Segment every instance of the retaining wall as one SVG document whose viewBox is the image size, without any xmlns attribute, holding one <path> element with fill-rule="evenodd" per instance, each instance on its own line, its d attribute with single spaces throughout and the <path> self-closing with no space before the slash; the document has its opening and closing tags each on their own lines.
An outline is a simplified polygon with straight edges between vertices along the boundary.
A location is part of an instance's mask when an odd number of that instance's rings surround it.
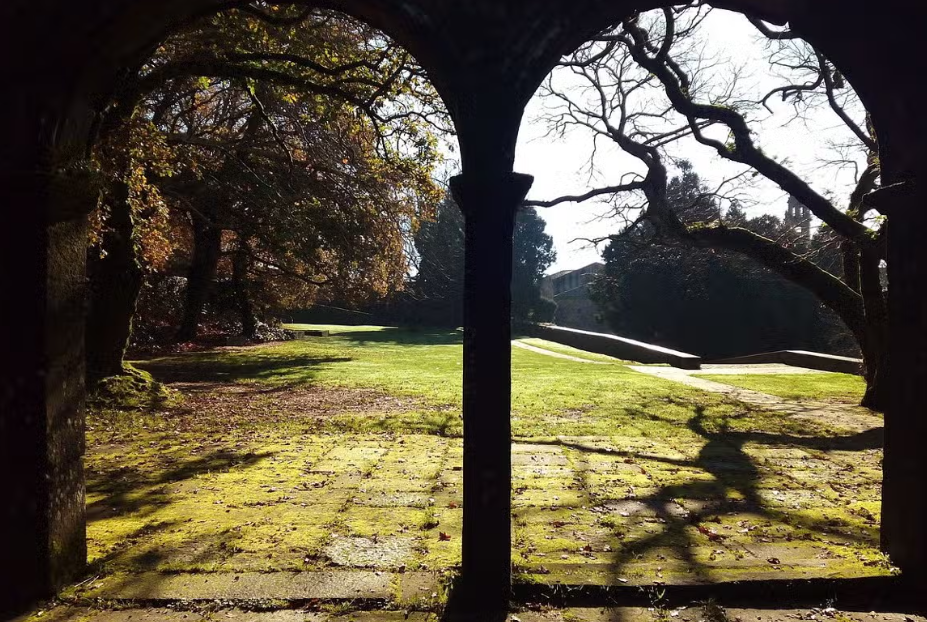
<svg viewBox="0 0 927 622">
<path fill-rule="evenodd" d="M 662 363 L 684 369 L 700 369 L 701 357 L 646 343 L 612 335 L 550 325 L 534 324 L 527 331 L 533 336 L 592 352 L 606 355 L 625 360 L 654 364 Z"/>
</svg>

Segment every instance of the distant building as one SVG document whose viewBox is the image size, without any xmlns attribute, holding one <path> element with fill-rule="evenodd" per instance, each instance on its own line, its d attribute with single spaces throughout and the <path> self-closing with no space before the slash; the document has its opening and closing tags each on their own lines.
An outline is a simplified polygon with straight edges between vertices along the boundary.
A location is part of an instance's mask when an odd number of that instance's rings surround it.
<svg viewBox="0 0 927 622">
<path fill-rule="evenodd" d="M 809 208 L 804 205 L 793 196 L 789 196 L 787 212 L 784 221 L 785 225 L 793 228 L 795 232 L 801 236 L 801 239 L 807 242 L 811 240 L 811 222 L 812 216 Z"/>
<path fill-rule="evenodd" d="M 605 264 L 596 262 L 575 270 L 562 271 L 545 277 L 541 286 L 542 296 L 553 300 L 558 304 L 554 323 L 560 326 L 602 332 L 610 332 L 606 325 L 597 320 L 598 310 L 589 293 L 589 286 L 595 277 L 605 268 Z"/>
</svg>

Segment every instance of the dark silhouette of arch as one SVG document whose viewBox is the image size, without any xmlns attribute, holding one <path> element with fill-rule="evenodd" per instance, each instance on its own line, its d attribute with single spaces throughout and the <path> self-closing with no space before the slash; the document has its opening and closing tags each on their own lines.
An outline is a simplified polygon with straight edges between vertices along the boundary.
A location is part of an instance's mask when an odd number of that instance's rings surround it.
<svg viewBox="0 0 927 622">
<path fill-rule="evenodd" d="M 214 5 L 204 0 L 142 0 L 130 3 L 113 0 L 9 0 L 0 6 L 0 55 L 6 96 L 0 102 L 0 204 L 4 209 L 1 250 L 4 372 L 0 393 L 0 466 L 8 479 L 0 540 L 6 566 L 15 573 L 0 598 L 0 611 L 20 608 L 66 583 L 83 568 L 82 397 L 85 215 L 95 202 L 93 178 L 80 163 L 93 111 L 118 77 L 120 68 L 136 60 L 176 23 Z M 509 292 L 512 222 L 532 179 L 512 173 L 516 137 L 524 105 L 559 58 L 602 28 L 631 13 L 663 5 L 652 0 L 324 0 L 313 5 L 340 10 L 383 30 L 417 57 L 446 102 L 458 129 L 464 173 L 454 181 L 454 193 L 467 218 L 467 269 L 464 391 L 466 492 L 463 550 L 463 601 L 485 610 L 502 607 L 509 595 L 510 446 L 508 437 L 510 332 Z M 927 382 L 927 259 L 921 232 L 927 230 L 927 167 L 927 115 L 920 113 L 920 76 L 927 74 L 924 5 L 904 0 L 717 0 L 714 4 L 789 25 L 822 50 L 854 84 L 872 115 L 880 136 L 884 189 L 871 199 L 892 221 L 889 242 L 892 399 L 886 418 L 882 542 L 907 575 L 927 575 L 927 536 L 921 526 L 927 501 L 918 491 L 927 475 L 927 455 L 920 446 L 927 433 L 921 393 Z"/>
</svg>

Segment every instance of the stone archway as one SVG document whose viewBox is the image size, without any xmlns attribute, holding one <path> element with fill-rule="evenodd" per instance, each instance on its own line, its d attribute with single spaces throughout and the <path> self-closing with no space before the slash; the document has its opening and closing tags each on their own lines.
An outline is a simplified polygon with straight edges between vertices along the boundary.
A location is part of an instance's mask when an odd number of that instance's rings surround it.
<svg viewBox="0 0 927 622">
<path fill-rule="evenodd" d="M 53 0 L 12 0 L 0 9 L 4 48 L 0 52 L 13 95 L 2 102 L 4 140 L 0 142 L 0 205 L 4 206 L 1 291 L 17 304 L 4 306 L 4 372 L 0 420 L 0 459 L 10 480 L 0 535 L 7 568 L 14 569 L 14 588 L 0 600 L 0 609 L 17 607 L 52 592 L 81 571 L 83 527 L 82 436 L 83 352 L 82 339 L 84 214 L 94 200 L 92 185 L 79 166 L 93 109 L 123 67 L 172 26 L 213 2 L 88 0 L 61 5 Z M 452 187 L 467 218 L 467 294 L 464 391 L 466 479 L 462 584 L 474 605 L 490 608 L 502 605 L 510 591 L 509 291 L 512 221 L 531 180 L 513 173 L 514 149 L 523 107 L 558 59 L 603 27 L 632 12 L 662 5 L 654 0 L 474 0 L 468 3 L 451 0 L 331 0 L 319 3 L 370 22 L 409 49 L 428 70 L 457 124 L 464 169 Z M 927 46 L 921 38 L 925 10 L 903 0 L 716 0 L 717 6 L 790 23 L 842 67 L 872 112 L 881 137 L 884 178 L 891 185 L 874 199 L 892 219 L 890 246 L 893 400 L 887 415 L 883 531 L 887 549 L 907 573 L 924 573 L 927 568 L 927 537 L 920 527 L 927 503 L 916 491 L 927 476 L 927 459 L 919 444 L 927 432 L 919 388 L 927 383 L 927 256 L 920 239 L 927 217 L 919 205 L 927 202 L 927 159 L 919 151 L 927 136 L 927 117 L 918 113 L 918 80 L 927 63 Z"/>
</svg>

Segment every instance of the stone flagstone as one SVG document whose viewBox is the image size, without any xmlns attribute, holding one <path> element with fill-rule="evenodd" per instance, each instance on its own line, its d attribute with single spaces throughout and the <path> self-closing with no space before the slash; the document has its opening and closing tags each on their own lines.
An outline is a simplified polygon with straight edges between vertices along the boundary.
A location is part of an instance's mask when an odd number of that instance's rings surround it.
<svg viewBox="0 0 927 622">
<path fill-rule="evenodd" d="M 401 574 L 376 571 L 350 570 L 327 570 L 314 572 L 236 573 L 190 573 L 178 574 L 144 573 L 130 575 L 114 574 L 93 582 L 79 593 L 80 597 L 119 600 L 171 601 L 184 600 L 282 600 L 300 601 L 317 599 L 322 600 L 391 600 L 395 594 L 395 585 L 405 580 L 419 584 L 434 576 L 428 573 Z"/>
</svg>

